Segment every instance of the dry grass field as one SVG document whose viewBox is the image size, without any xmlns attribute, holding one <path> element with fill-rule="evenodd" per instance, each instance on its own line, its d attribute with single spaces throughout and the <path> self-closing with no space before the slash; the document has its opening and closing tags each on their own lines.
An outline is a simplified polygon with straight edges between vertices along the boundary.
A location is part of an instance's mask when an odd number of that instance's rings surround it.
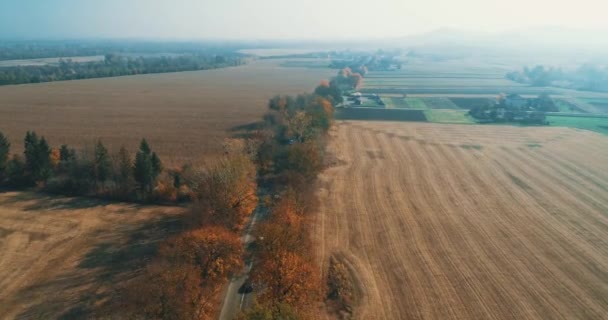
<svg viewBox="0 0 608 320">
<path fill-rule="evenodd" d="M 88 312 L 106 301 L 111 288 L 116 288 L 153 253 L 157 241 L 179 227 L 175 216 L 184 209 L 179 208 L 144 206 L 110 203 L 94 200 L 44 196 L 30 193 L 10 192 L 0 194 L 0 319 L 63 319 L 85 318 Z"/>
<path fill-rule="evenodd" d="M 282 60 L 265 60 L 238 67 L 203 71 L 145 75 L 75 81 L 0 87 L 0 131 L 9 136 L 14 146 L 13 152 L 22 153 L 22 140 L 27 130 L 35 130 L 46 137 L 55 146 L 65 143 L 81 148 L 94 143 L 98 138 L 111 148 L 118 149 L 122 144 L 134 151 L 142 137 L 146 137 L 165 162 L 179 165 L 186 161 L 194 161 L 203 156 L 212 156 L 221 152 L 221 144 L 224 138 L 232 134 L 229 130 L 233 127 L 260 120 L 267 107 L 267 100 L 276 94 L 295 94 L 312 91 L 319 81 L 333 75 L 334 70 L 314 68 L 280 67 Z"/>
<path fill-rule="evenodd" d="M 608 312 L 608 138 L 596 133 L 565 128 L 456 125 L 351 121 L 336 123 L 328 151 L 335 157 L 335 164 L 320 177 L 321 208 L 314 229 L 320 261 L 326 271 L 329 256 L 334 255 L 351 267 L 361 294 L 354 316 L 359 319 L 607 319 Z"/>
</svg>

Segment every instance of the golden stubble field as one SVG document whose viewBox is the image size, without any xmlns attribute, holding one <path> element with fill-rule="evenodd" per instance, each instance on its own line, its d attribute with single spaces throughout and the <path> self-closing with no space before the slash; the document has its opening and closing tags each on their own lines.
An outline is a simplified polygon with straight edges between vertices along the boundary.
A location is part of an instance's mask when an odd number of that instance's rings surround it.
<svg viewBox="0 0 608 320">
<path fill-rule="evenodd" d="M 280 67 L 282 60 L 259 60 L 247 65 L 230 68 L 203 71 L 145 75 L 51 83 L 0 87 L 0 131 L 9 136 L 14 146 L 13 153 L 22 153 L 22 139 L 27 130 L 34 130 L 48 139 L 54 147 L 64 143 L 78 147 L 91 146 L 99 138 L 112 149 L 118 149 L 122 144 L 134 152 L 143 136 L 147 139 L 165 162 L 177 165 L 187 161 L 196 161 L 202 157 L 212 157 L 220 153 L 223 139 L 233 134 L 231 128 L 260 120 L 267 108 L 267 100 L 276 94 L 294 94 L 311 92 L 320 81 L 334 75 L 334 69 Z"/>
<path fill-rule="evenodd" d="M 180 227 L 178 217 L 185 209 L 176 207 L 141 206 L 132 204 L 111 203 L 97 200 L 78 198 L 52 197 L 26 192 L 0 192 L 0 319 L 76 319 L 87 318 L 91 311 L 106 304 L 113 291 L 128 279 L 154 254 L 156 244 Z"/>
<path fill-rule="evenodd" d="M 491 126 L 471 126 L 378 122 L 338 122 L 333 130 L 329 151 L 335 158 L 335 165 L 324 172 L 319 182 L 320 212 L 316 218 L 314 231 L 321 265 L 326 271 L 329 255 L 338 257 L 353 269 L 361 296 L 354 314 L 357 319 L 606 319 L 608 312 L 608 138 L 595 133 L 564 128 Z"/>
</svg>

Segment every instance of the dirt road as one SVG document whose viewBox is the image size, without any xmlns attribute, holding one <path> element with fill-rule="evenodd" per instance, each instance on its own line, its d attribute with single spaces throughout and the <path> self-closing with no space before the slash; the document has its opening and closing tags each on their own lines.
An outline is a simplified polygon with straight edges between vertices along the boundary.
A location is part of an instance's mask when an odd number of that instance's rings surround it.
<svg viewBox="0 0 608 320">
<path fill-rule="evenodd" d="M 326 271 L 329 255 L 343 256 L 354 269 L 363 294 L 354 317 L 363 319 L 606 319 L 608 314 L 608 138 L 595 133 L 564 128 L 492 126 L 466 126 L 413 123 L 366 122 L 340 122 L 333 129 L 329 151 L 336 159 L 336 165 L 325 171 L 319 182 L 321 205 L 314 232 L 322 268 Z"/>
</svg>

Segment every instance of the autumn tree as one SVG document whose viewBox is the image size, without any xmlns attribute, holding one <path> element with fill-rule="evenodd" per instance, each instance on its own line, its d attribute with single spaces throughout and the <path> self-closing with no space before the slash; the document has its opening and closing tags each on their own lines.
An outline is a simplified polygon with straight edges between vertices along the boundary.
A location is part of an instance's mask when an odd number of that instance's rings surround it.
<svg viewBox="0 0 608 320">
<path fill-rule="evenodd" d="M 260 302 L 273 304 L 280 303 L 286 303 L 300 309 L 311 305 L 313 301 L 319 297 L 320 277 L 316 266 L 295 253 L 284 250 L 280 250 L 272 258 L 264 259 L 258 263 L 252 272 L 251 278 L 255 285 L 260 288 L 258 297 Z"/>
<path fill-rule="evenodd" d="M 184 233 L 171 239 L 162 245 L 159 250 L 160 256 L 174 263 L 187 264 L 195 266 L 201 277 L 206 282 L 207 286 L 219 285 L 230 276 L 239 272 L 243 266 L 242 258 L 243 252 L 243 247 L 240 239 L 237 234 L 231 232 L 225 228 L 217 226 L 210 226 Z"/>
<path fill-rule="evenodd" d="M 257 303 L 248 310 L 241 316 L 237 319 L 242 320 L 298 320 L 303 319 L 293 307 L 289 305 L 284 303 L 270 304 L 261 304 Z"/>
<path fill-rule="evenodd" d="M 333 118 L 334 109 L 330 101 L 324 98 L 318 97 L 311 102 L 308 107 L 307 110 L 311 120 L 311 125 L 324 131 L 327 131 L 331 125 Z"/>
<path fill-rule="evenodd" d="M 189 320 L 211 319 L 214 309 L 214 301 L 208 298 L 207 292 L 205 292 L 204 281 L 201 277 L 199 271 L 194 265 L 188 264 L 173 263 L 159 258 L 146 267 L 143 275 L 129 283 L 122 295 L 118 297 L 117 301 L 104 317 L 114 318 L 114 314 L 117 318 L 148 319 Z"/>
<path fill-rule="evenodd" d="M 319 145 L 313 139 L 304 143 L 295 144 L 285 147 L 282 152 L 277 154 L 275 161 L 275 165 L 277 173 L 281 173 L 287 176 L 299 176 L 305 181 L 309 181 L 315 178 L 317 174 L 322 168 L 322 151 Z M 297 185 L 293 183 L 292 187 L 297 187 Z M 298 182 L 296 178 L 293 182 Z"/>
<path fill-rule="evenodd" d="M 209 224 L 222 225 L 231 230 L 242 230 L 246 219 L 253 211 L 257 205 L 256 167 L 250 158 L 245 155 L 233 154 L 222 159 L 210 169 L 200 172 L 190 179 L 189 184 L 196 194 L 197 198 L 194 208 L 193 217 L 196 224 L 201 225 Z"/>
<path fill-rule="evenodd" d="M 61 161 L 60 156 L 60 150 L 56 148 L 52 148 L 50 154 L 50 165 L 53 170 L 57 169 L 59 166 Z"/>
<path fill-rule="evenodd" d="M 315 94 L 332 100 L 336 104 L 343 102 L 343 98 L 342 93 L 340 89 L 337 85 L 336 82 L 332 81 L 323 80 L 315 89 Z"/>
<path fill-rule="evenodd" d="M 6 169 L 9 157 L 10 151 L 10 142 L 9 142 L 7 137 L 1 132 L 0 133 L 0 181 L 1 183 L 3 178 L 6 174 Z"/>
<path fill-rule="evenodd" d="M 290 190 L 283 195 L 281 199 L 272 207 L 270 219 L 268 221 L 258 224 L 255 231 L 256 239 L 256 247 L 260 256 L 271 258 L 279 251 L 285 250 L 303 255 L 310 253 L 311 245 L 305 227 L 303 215 L 303 208 L 299 206 L 295 197 L 295 191 Z"/>
</svg>

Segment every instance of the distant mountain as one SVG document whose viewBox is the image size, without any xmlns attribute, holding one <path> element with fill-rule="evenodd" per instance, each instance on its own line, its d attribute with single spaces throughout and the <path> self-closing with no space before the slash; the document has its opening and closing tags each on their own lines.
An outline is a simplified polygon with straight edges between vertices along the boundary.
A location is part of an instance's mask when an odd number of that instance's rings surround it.
<svg viewBox="0 0 608 320">
<path fill-rule="evenodd" d="M 393 39 L 384 43 L 409 48 L 436 48 L 467 49 L 480 48 L 496 50 L 506 50 L 514 52 L 543 53 L 559 54 L 602 55 L 608 54 L 608 30 L 592 30 L 555 27 L 538 27 L 536 28 L 520 29 L 502 32 L 474 32 L 460 29 L 442 28 L 427 33 Z"/>
</svg>

